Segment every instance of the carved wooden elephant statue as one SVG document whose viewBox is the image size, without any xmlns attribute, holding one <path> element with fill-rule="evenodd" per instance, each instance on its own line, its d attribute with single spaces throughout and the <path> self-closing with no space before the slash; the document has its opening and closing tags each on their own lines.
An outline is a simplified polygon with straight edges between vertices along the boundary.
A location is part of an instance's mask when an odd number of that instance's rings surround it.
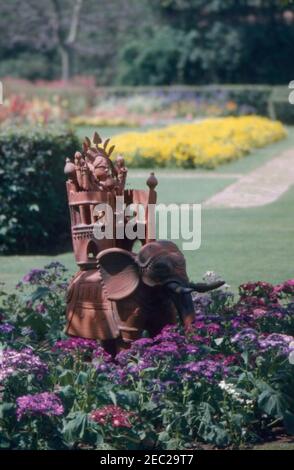
<svg viewBox="0 0 294 470">
<path fill-rule="evenodd" d="M 118 248 L 112 248 L 104 250 L 97 256 L 98 270 L 81 271 L 73 280 L 68 293 L 68 301 L 67 316 L 68 320 L 67 333 L 88 338 L 99 338 L 107 351 L 114 356 L 121 348 L 128 347 L 129 343 L 141 337 L 143 330 L 147 330 L 151 337 L 158 334 L 165 325 L 176 323 L 178 318 L 187 328 L 194 319 L 194 309 L 191 295 L 191 291 L 205 292 L 221 286 L 221 281 L 209 284 L 203 283 L 191 283 L 187 277 L 185 259 L 182 253 L 174 243 L 169 241 L 155 241 L 144 245 L 137 255 L 128 251 Z"/>
</svg>

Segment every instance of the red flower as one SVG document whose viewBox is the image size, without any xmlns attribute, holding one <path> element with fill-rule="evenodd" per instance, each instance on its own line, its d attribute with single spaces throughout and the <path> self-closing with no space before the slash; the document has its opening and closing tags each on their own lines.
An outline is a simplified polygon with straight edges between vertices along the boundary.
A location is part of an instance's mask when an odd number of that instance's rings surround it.
<svg viewBox="0 0 294 470">
<path fill-rule="evenodd" d="M 118 406 L 114 405 L 108 405 L 98 409 L 94 411 L 90 414 L 90 418 L 97 423 L 101 425 L 109 424 L 115 427 L 122 427 L 131 428 L 132 426 L 130 419 L 135 413 L 129 412 Z"/>
</svg>

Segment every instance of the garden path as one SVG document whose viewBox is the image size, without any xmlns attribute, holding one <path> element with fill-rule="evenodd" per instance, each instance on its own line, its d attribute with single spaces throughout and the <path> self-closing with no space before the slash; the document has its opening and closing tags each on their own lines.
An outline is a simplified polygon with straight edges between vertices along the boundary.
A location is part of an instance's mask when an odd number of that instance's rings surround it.
<svg viewBox="0 0 294 470">
<path fill-rule="evenodd" d="M 272 159 L 253 171 L 242 176 L 235 182 L 206 200 L 204 204 L 205 207 L 224 207 L 228 208 L 245 207 L 251 207 L 262 206 L 273 202 L 280 197 L 283 193 L 287 191 L 294 182 L 294 147 L 285 151 L 278 156 Z"/>
</svg>

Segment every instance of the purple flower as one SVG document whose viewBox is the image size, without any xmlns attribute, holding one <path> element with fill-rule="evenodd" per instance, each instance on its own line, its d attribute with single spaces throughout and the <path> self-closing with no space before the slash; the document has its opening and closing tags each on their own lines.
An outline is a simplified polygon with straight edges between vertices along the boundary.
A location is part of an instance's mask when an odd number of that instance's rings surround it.
<svg viewBox="0 0 294 470">
<path fill-rule="evenodd" d="M 215 323 L 211 323 L 206 326 L 206 328 L 208 333 L 212 335 L 217 334 L 219 333 L 221 329 L 220 325 L 219 325 Z"/>
<path fill-rule="evenodd" d="M 207 344 L 211 341 L 209 338 L 206 338 L 200 335 L 193 335 L 192 337 L 191 335 L 191 340 L 196 343 Z"/>
<path fill-rule="evenodd" d="M 39 303 L 35 308 L 35 311 L 40 314 L 42 314 L 46 312 L 46 307 L 43 303 Z"/>
<path fill-rule="evenodd" d="M 236 330 L 240 328 L 243 324 L 243 319 L 241 319 L 237 317 L 231 320 L 231 324 L 232 328 Z"/>
<path fill-rule="evenodd" d="M 187 344 L 186 346 L 185 344 L 185 349 L 187 354 L 196 354 L 200 351 L 199 347 L 195 346 L 197 345 L 191 344 Z"/>
<path fill-rule="evenodd" d="M 136 363 L 132 363 L 127 366 L 127 372 L 131 374 L 132 375 L 138 376 L 142 371 L 150 367 L 152 367 L 152 362 L 147 360 L 143 358 L 142 358 Z"/>
<path fill-rule="evenodd" d="M 98 362 L 96 364 L 96 360 L 93 360 L 92 363 L 95 367 L 97 372 L 104 373 L 108 373 L 112 371 L 112 367 L 107 364 L 102 363 Z"/>
<path fill-rule="evenodd" d="M 121 366 L 126 366 L 131 359 L 136 355 L 136 349 L 134 352 L 132 346 L 129 350 L 123 350 L 118 353 L 115 358 L 116 362 L 117 363 Z"/>
<path fill-rule="evenodd" d="M 172 391 L 176 389 L 179 385 L 176 381 L 172 380 L 170 380 L 152 379 L 149 383 L 150 384 L 146 384 L 146 388 L 151 394 L 151 400 L 157 403 L 161 401 L 162 401 L 163 396 L 162 395 L 170 391 Z"/>
<path fill-rule="evenodd" d="M 52 348 L 54 352 L 60 352 L 64 353 L 75 352 L 88 352 L 93 351 L 100 348 L 100 347 L 96 340 L 93 340 L 76 337 L 71 337 L 69 338 L 64 340 L 60 340 L 56 342 Z"/>
<path fill-rule="evenodd" d="M 196 312 L 197 310 L 201 310 L 205 311 L 208 306 L 211 305 L 212 301 L 211 296 L 208 294 L 201 294 L 203 295 L 197 294 L 193 299 L 194 304 Z"/>
<path fill-rule="evenodd" d="M 23 327 L 21 330 L 21 335 L 25 336 L 29 336 L 33 334 L 34 332 L 32 328 L 30 327 Z"/>
<path fill-rule="evenodd" d="M 52 262 L 45 266 L 43 267 L 48 270 L 53 269 L 59 269 L 59 270 L 64 272 L 67 271 L 67 268 L 61 263 L 57 261 L 53 262 Z"/>
<path fill-rule="evenodd" d="M 31 285 L 38 284 L 41 280 L 45 280 L 44 279 L 47 274 L 47 271 L 43 269 L 39 269 L 35 268 L 36 269 L 33 269 L 22 278 L 23 282 L 26 283 L 33 284 Z"/>
<path fill-rule="evenodd" d="M 177 344 L 182 344 L 185 340 L 185 336 L 178 331 L 179 329 L 177 326 L 173 325 L 166 325 L 156 337 L 155 335 L 154 341 L 155 343 L 166 342 L 171 342 Z"/>
<path fill-rule="evenodd" d="M 6 334 L 12 332 L 15 328 L 14 326 L 8 323 L 6 323 L 1 325 L 0 326 L 0 333 L 2 333 Z"/>
<path fill-rule="evenodd" d="M 110 381 L 111 381 L 116 384 L 121 385 L 128 385 L 130 380 L 130 378 L 128 372 L 123 368 L 113 368 L 113 369 L 110 375 L 109 376 Z"/>
<path fill-rule="evenodd" d="M 267 336 L 263 335 L 261 335 L 258 339 L 258 344 L 260 348 L 261 349 L 265 351 L 269 351 L 273 349 L 278 351 L 279 352 L 284 355 L 288 355 L 291 352 L 292 348 L 290 347 L 290 343 L 294 342 L 294 337 L 282 334 L 274 333 Z"/>
<path fill-rule="evenodd" d="M 245 328 L 235 335 L 233 337 L 230 341 L 234 344 L 235 343 L 242 348 L 246 347 L 247 346 L 252 346 L 257 344 L 257 331 L 251 328 Z"/>
<path fill-rule="evenodd" d="M 210 383 L 219 378 L 225 376 L 228 372 L 228 368 L 221 362 L 211 359 L 207 359 L 196 362 L 190 362 L 180 366 L 176 368 L 176 371 L 181 374 L 183 379 L 187 380 L 195 378 L 200 379 L 204 379 Z"/>
<path fill-rule="evenodd" d="M 141 338 L 141 339 L 134 341 L 131 346 L 131 350 L 134 352 L 144 352 L 144 350 L 148 347 L 154 343 L 153 339 L 149 338 Z"/>
<path fill-rule="evenodd" d="M 29 348 L 25 348 L 24 350 L 18 351 L 12 349 L 8 349 L 1 351 L 0 360 L 0 381 L 4 380 L 16 372 L 24 372 L 33 374 L 39 378 L 43 378 L 48 369 L 47 365 L 36 355 L 34 354 L 33 350 Z"/>
<path fill-rule="evenodd" d="M 112 359 L 111 355 L 104 350 L 101 346 L 96 343 L 96 346 L 94 350 L 93 351 L 93 360 L 94 358 L 97 362 L 99 360 L 107 362 L 111 362 L 112 360 Z"/>
<path fill-rule="evenodd" d="M 25 415 L 38 415 L 55 416 L 59 416 L 63 414 L 64 410 L 62 403 L 59 397 L 53 393 L 48 392 L 45 392 L 32 395 L 25 395 L 20 397 L 16 399 L 17 407 L 17 421 L 21 420 Z"/>
<path fill-rule="evenodd" d="M 164 341 L 162 342 L 154 345 L 149 348 L 145 351 L 144 357 L 145 359 L 149 359 L 153 361 L 159 359 L 166 359 L 179 358 L 180 356 L 180 349 L 177 344 L 168 341 Z"/>
</svg>

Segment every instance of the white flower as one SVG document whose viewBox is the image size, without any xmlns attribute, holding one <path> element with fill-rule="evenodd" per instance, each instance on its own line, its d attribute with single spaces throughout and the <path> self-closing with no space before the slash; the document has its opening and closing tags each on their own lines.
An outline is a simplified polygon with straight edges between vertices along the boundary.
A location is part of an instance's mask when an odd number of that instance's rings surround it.
<svg viewBox="0 0 294 470">
<path fill-rule="evenodd" d="M 289 362 L 290 364 L 294 364 L 294 350 L 290 352 L 289 357 L 288 356 Z"/>
<path fill-rule="evenodd" d="M 219 381 L 219 384 L 218 384 L 221 389 L 225 389 L 226 385 L 226 383 L 223 379 L 220 383 Z"/>
<path fill-rule="evenodd" d="M 220 279 L 220 276 L 216 273 L 213 271 L 208 271 L 203 275 L 203 279 L 207 281 L 216 281 Z"/>
<path fill-rule="evenodd" d="M 242 404 L 244 404 L 248 406 L 253 406 L 253 400 L 251 400 L 243 398 L 240 391 L 237 391 L 233 384 L 229 383 L 226 383 L 225 380 L 221 380 L 223 381 L 219 382 L 218 386 L 234 399 L 236 401 Z"/>
</svg>

